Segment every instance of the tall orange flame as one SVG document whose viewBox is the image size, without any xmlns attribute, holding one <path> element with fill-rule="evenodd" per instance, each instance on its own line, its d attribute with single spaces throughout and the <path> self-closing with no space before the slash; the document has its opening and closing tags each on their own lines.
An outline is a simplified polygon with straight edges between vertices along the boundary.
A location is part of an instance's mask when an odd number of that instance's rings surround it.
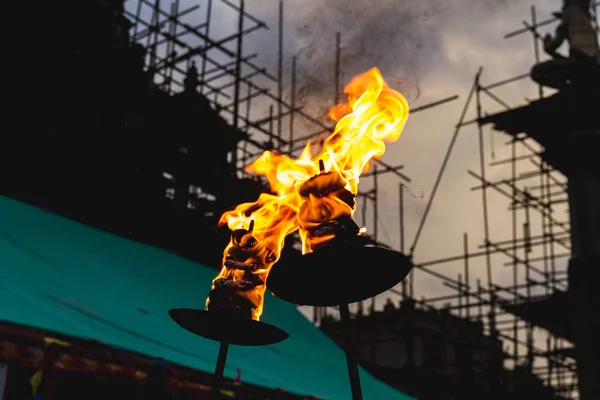
<svg viewBox="0 0 600 400">
<path fill-rule="evenodd" d="M 225 212 L 220 219 L 219 225 L 227 224 L 230 230 L 238 232 L 225 249 L 222 270 L 213 283 L 215 290 L 215 281 L 225 278 L 235 281 L 253 278 L 258 284 L 250 290 L 238 290 L 237 295 L 249 300 L 252 305 L 252 318 L 258 320 L 262 312 L 265 284 L 270 269 L 279 259 L 286 236 L 299 229 L 302 240 L 304 253 L 314 251 L 329 240 L 328 236 L 316 237 L 311 234 L 311 230 L 323 223 L 337 220 L 342 217 L 352 217 L 356 207 L 354 198 L 357 194 L 360 174 L 369 168 L 370 160 L 384 155 L 386 143 L 392 143 L 400 137 L 409 114 L 409 106 L 404 96 L 388 86 L 377 67 L 357 76 L 343 90 L 348 96 L 348 102 L 333 107 L 329 116 L 337 122 L 334 132 L 324 141 L 319 152 L 312 156 L 310 141 L 306 146 L 301 155 L 296 159 L 266 150 L 257 160 L 245 168 L 255 174 L 266 177 L 274 194 L 262 194 L 256 202 L 241 204 L 232 211 Z M 231 259 L 256 267 L 251 270 L 230 268 L 225 264 Z"/>
</svg>

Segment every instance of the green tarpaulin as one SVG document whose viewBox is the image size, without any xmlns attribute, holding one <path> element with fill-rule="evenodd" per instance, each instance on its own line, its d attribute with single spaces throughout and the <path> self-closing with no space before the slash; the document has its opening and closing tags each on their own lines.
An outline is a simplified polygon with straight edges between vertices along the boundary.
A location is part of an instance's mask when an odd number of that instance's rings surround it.
<svg viewBox="0 0 600 400">
<path fill-rule="evenodd" d="M 208 372 L 213 372 L 219 344 L 191 334 L 177 326 L 166 314 L 170 308 L 201 308 L 215 271 L 166 251 L 103 232 L 8 198 L 0 196 L 0 320 L 53 331 L 85 339 L 95 339 L 108 344 Z M 289 339 L 276 345 L 263 347 L 231 347 L 227 361 L 226 376 L 234 378 L 239 367 L 242 380 L 249 383 L 332 400 L 347 400 L 351 398 L 343 352 L 290 304 L 268 296 L 262 320 L 280 327 L 291 335 Z M 361 371 L 362 382 L 365 400 L 406 400 L 411 398 L 381 383 L 365 372 Z"/>
</svg>

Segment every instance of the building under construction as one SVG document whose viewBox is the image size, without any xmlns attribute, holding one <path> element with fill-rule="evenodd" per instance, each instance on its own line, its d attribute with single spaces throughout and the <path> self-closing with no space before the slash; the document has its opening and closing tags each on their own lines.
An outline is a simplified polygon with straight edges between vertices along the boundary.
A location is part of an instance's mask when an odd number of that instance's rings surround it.
<svg viewBox="0 0 600 400">
<path fill-rule="evenodd" d="M 269 26 L 248 13 L 245 2 L 206 0 L 201 7 L 181 8 L 179 1 L 135 0 L 124 6 L 123 0 L 92 0 L 41 4 L 34 26 L 40 40 L 36 58 L 58 60 L 26 82 L 39 89 L 34 106 L 37 118 L 23 120 L 22 134 L 12 137 L 3 161 L 14 172 L 3 181 L 2 193 L 111 232 L 170 250 L 211 266 L 219 267 L 221 254 L 202 251 L 206 248 L 223 248 L 230 238 L 214 232 L 220 213 L 234 205 L 255 199 L 266 188 L 264 183 L 246 174 L 242 168 L 265 149 L 298 155 L 307 140 L 331 131 L 334 126 L 308 114 L 297 103 L 296 58 L 283 52 L 283 3 L 279 2 L 278 59 L 276 71 L 265 71 L 255 55 L 244 52 L 244 38 Z M 584 229 L 592 230 L 594 202 L 589 202 L 598 179 L 596 164 L 579 164 L 597 144 L 598 118 L 587 118 L 581 127 L 571 122 L 583 120 L 566 113 L 561 125 L 539 115 L 564 114 L 573 101 L 556 94 L 548 96 L 540 86 L 539 98 L 524 106 L 508 105 L 495 91 L 520 80 L 530 79 L 529 73 L 486 85 L 478 71 L 412 246 L 406 248 L 403 232 L 400 250 L 412 256 L 418 243 L 459 131 L 469 125 L 478 128 L 480 168 L 469 173 L 482 197 L 483 238 L 464 237 L 464 247 L 454 256 L 436 260 L 415 260 L 413 276 L 389 294 L 399 301 L 374 300 L 367 305 L 360 304 L 354 319 L 361 364 L 380 380 L 420 399 L 513 398 L 560 399 L 579 398 L 589 400 L 597 387 L 598 361 L 592 356 L 600 353 L 591 335 L 598 330 L 593 312 L 587 268 L 578 279 L 564 261 L 580 253 L 588 266 L 598 266 L 598 244 L 585 240 Z M 402 172 L 403 168 L 380 161 L 363 178 L 371 181 L 370 190 L 360 194 L 362 210 L 376 222 L 363 221 L 377 241 L 378 179 L 383 173 L 397 176 L 400 190 L 400 231 L 404 232 L 403 200 L 409 177 Z M 499 239 L 491 238 L 488 197 L 492 191 L 505 196 L 513 236 Z M 557 17 L 539 22 L 533 7 L 529 22 L 506 38 L 531 33 L 535 44 L 534 62 L 540 62 L 540 29 L 557 23 Z M 434 275 L 453 294 L 422 299 L 414 283 L 416 274 Z M 227 35 L 216 38 L 210 21 L 217 6 L 233 14 L 238 25 Z M 508 142 L 509 159 L 490 160 L 484 149 L 488 124 L 494 128 L 492 135 Z M 314 322 L 336 342 L 341 335 L 339 324 L 326 309 L 314 309 Z M 340 96 L 340 38 L 339 34 L 330 40 L 336 68 L 332 71 L 331 106 Z M 512 285 L 494 283 L 492 269 L 512 267 Z M 499 181 L 489 180 L 493 167 L 510 166 L 510 178 Z M 464 272 L 457 276 L 445 276 L 443 265 L 464 262 Z M 470 277 L 474 262 L 486 268 L 487 281 L 475 281 Z M 458 98 L 454 96 L 411 110 L 417 113 Z M 581 145 L 577 135 L 569 135 L 574 128 L 590 141 Z M 468 122 L 465 115 L 474 107 L 478 116 Z M 291 75 L 282 65 L 291 56 Z M 573 202 L 583 202 L 575 212 Z"/>
<path fill-rule="evenodd" d="M 573 78 L 569 90 L 550 93 L 540 85 L 539 98 L 524 105 L 510 105 L 496 92 L 531 77 L 529 73 L 488 84 L 482 83 L 483 68 L 477 73 L 409 254 L 414 252 L 458 133 L 467 126 L 474 125 L 478 128 L 480 170 L 467 172 L 474 178 L 474 190 L 481 191 L 483 236 L 476 249 L 472 248 L 473 239 L 464 234 L 464 247 L 458 255 L 436 260 L 415 260 L 417 274 L 429 274 L 440 278 L 445 287 L 454 290 L 455 294 L 416 300 L 418 293 L 410 280 L 394 293 L 404 299 L 397 305 L 388 300 L 382 310 L 364 315 L 360 306 L 355 324 L 361 362 L 380 379 L 421 399 L 480 398 L 592 399 L 599 395 L 598 342 L 598 298 L 593 289 L 593 270 L 600 266 L 598 225 L 600 164 L 595 154 L 600 146 L 600 121 L 597 116 L 599 73 Z M 490 215 L 489 192 L 497 193 L 505 197 L 513 236 L 492 240 Z M 542 28 L 560 23 L 560 14 L 542 22 L 537 20 L 536 9 L 532 6 L 530 19 L 523 28 L 507 34 L 506 39 L 529 33 L 534 37 L 534 63 L 540 63 Z M 321 328 L 341 344 L 339 323 L 320 310 Z M 509 158 L 490 160 L 486 150 L 499 138 L 507 142 Z M 512 267 L 512 285 L 493 282 L 493 269 Z M 443 266 L 464 262 L 464 271 L 455 277 L 443 275 Z M 487 281 L 470 279 L 474 262 L 486 269 Z M 497 167 L 510 168 L 510 177 L 493 181 L 488 178 Z M 466 121 L 466 111 L 475 107 L 476 118 Z M 489 125 L 493 127 L 488 142 L 483 128 Z M 597 31 L 597 6 L 591 9 Z M 400 198 L 402 210 L 403 190 L 401 186 Z M 400 230 L 404 230 L 401 211 Z M 561 115 L 558 122 L 552 115 Z"/>
</svg>

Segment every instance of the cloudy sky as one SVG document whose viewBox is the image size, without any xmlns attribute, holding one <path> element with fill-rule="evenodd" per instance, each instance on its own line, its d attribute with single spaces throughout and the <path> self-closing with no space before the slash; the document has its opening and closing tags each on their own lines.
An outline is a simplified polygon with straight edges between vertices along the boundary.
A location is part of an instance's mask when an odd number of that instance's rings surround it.
<svg viewBox="0 0 600 400">
<path fill-rule="evenodd" d="M 419 97 L 411 104 L 415 107 L 453 95 L 460 95 L 458 100 L 411 116 L 400 140 L 388 148 L 383 160 L 392 165 L 405 164 L 404 172 L 412 178 L 405 200 L 406 246 L 410 246 L 431 193 L 435 179 L 478 68 L 483 67 L 482 84 L 486 84 L 528 72 L 534 62 L 533 41 L 529 34 L 506 40 L 504 34 L 523 27 L 523 20 L 530 20 L 532 4 L 536 5 L 538 20 L 544 20 L 561 7 L 561 0 L 481 0 L 359 0 L 297 1 L 285 0 L 284 5 L 284 90 L 289 101 L 291 58 L 297 56 L 297 101 L 313 116 L 323 115 L 333 105 L 336 31 L 341 34 L 341 80 L 343 85 L 355 75 L 375 66 L 387 77 L 408 79 L 418 89 Z M 468 233 L 471 251 L 483 243 L 482 193 L 469 190 L 479 182 L 467 174 L 468 169 L 479 173 L 478 133 L 475 125 L 461 130 L 415 254 L 415 261 L 421 262 L 463 254 L 463 233 Z M 269 25 L 269 30 L 259 30 L 244 38 L 244 54 L 259 53 L 256 62 L 275 76 L 277 69 L 278 6 L 274 0 L 246 1 L 246 10 Z M 398 179 L 390 174 L 379 179 L 379 239 L 397 248 L 399 243 Z M 512 228 L 507 199 L 489 191 L 490 236 L 493 241 L 510 240 Z M 211 36 L 217 39 L 236 33 L 237 12 L 215 0 L 211 22 Z M 537 87 L 527 79 L 494 92 L 511 105 L 523 104 L 537 96 Z M 503 159 L 510 155 L 506 137 L 485 127 L 485 157 L 488 162 Z M 416 273 L 415 295 L 428 297 L 449 292 L 440 280 L 423 273 Z M 503 265 L 510 260 L 503 255 L 492 258 L 494 283 L 506 284 L 512 281 L 512 268 Z M 183 0 L 181 8 L 200 3 L 201 10 L 185 17 L 191 26 L 201 23 L 206 9 L 204 1 Z M 471 284 L 478 277 L 487 285 L 484 258 L 471 260 Z M 463 269 L 463 263 L 444 263 L 432 268 L 454 279 Z M 510 168 L 501 166 L 487 169 L 488 179 L 495 181 L 509 176 Z M 260 99 L 253 103 L 252 119 L 266 116 L 269 103 Z M 296 122 L 296 135 L 312 133 L 315 128 L 298 118 Z M 557 206 L 554 211 L 557 220 L 568 221 L 565 207 Z M 532 234 L 540 234 L 540 221 L 535 212 L 532 217 Z M 502 108 L 484 98 L 484 111 L 493 112 Z M 531 162 L 520 163 L 519 173 L 536 169 Z M 373 232 L 372 211 L 369 207 L 367 227 Z M 474 118 L 475 107 L 471 105 L 466 120 Z M 523 182 L 521 186 L 540 184 L 537 179 Z M 520 215 L 518 231 L 522 232 L 524 217 Z M 223 53 L 214 51 L 208 54 L 218 59 Z M 361 185 L 367 190 L 371 184 L 367 178 Z M 135 1 L 130 0 L 127 7 L 133 11 Z M 562 268 L 567 260 L 562 258 L 557 264 Z M 569 250 L 557 249 L 555 253 L 565 253 Z M 540 256 L 541 252 L 533 252 L 530 257 Z M 553 29 L 548 25 L 542 33 Z M 517 155 L 526 154 L 519 148 Z M 284 123 L 284 136 L 288 125 Z"/>
<path fill-rule="evenodd" d="M 392 165 L 405 164 L 405 173 L 413 179 L 409 186 L 411 194 L 406 196 L 406 244 L 410 245 L 432 190 L 434 182 L 477 69 L 484 66 L 482 83 L 489 83 L 528 72 L 534 61 L 533 43 L 530 35 L 504 40 L 504 34 L 523 27 L 522 21 L 531 19 L 531 2 L 519 1 L 433 0 L 365 1 L 330 0 L 309 2 L 284 1 L 285 89 L 289 89 L 291 56 L 298 56 L 298 87 L 303 92 L 302 104 L 318 116 L 331 106 L 333 99 L 335 32 L 341 33 L 342 82 L 346 83 L 355 75 L 376 65 L 385 76 L 406 78 L 419 88 L 420 97 L 412 104 L 416 106 L 457 94 L 460 100 L 412 115 L 400 140 L 388 148 L 383 160 Z M 483 243 L 482 193 L 469 191 L 478 182 L 466 173 L 469 169 L 479 173 L 478 137 L 476 127 L 469 127 L 461 131 L 415 254 L 416 261 L 425 261 L 463 253 L 463 232 L 469 232 L 471 250 Z M 248 36 L 245 43 L 246 54 L 260 53 L 259 62 L 275 74 L 277 63 L 277 31 L 278 9 L 272 0 L 255 0 L 247 3 L 247 10 L 267 23 L 271 29 Z M 397 248 L 399 242 L 398 179 L 390 174 L 380 180 L 379 239 Z M 501 241 L 512 237 L 507 199 L 489 193 L 491 239 Z M 526 80 L 495 92 L 508 102 L 515 105 L 536 97 L 537 87 Z M 509 138 L 485 128 L 485 154 L 488 161 L 509 156 L 504 144 Z M 444 293 L 446 289 L 438 279 L 424 274 L 416 274 L 415 293 L 418 297 Z M 502 266 L 509 259 L 493 257 L 493 280 L 501 284 L 512 281 L 512 268 Z M 230 32 L 237 22 L 235 14 L 219 7 L 215 29 Z M 559 0 L 540 0 L 535 2 L 538 18 L 543 21 L 562 5 Z M 471 261 L 471 279 L 481 278 L 486 285 L 484 259 Z M 455 278 L 464 269 L 461 262 L 436 266 L 438 271 Z M 509 175 L 508 167 L 488 168 L 488 178 L 496 181 Z M 559 207 L 556 211 L 558 220 L 567 220 L 565 210 Z M 484 109 L 493 112 L 500 108 L 487 100 Z M 535 165 L 523 163 L 518 172 L 532 170 Z M 466 119 L 474 118 L 475 107 L 471 107 Z M 367 189 L 371 183 L 366 179 L 362 186 Z M 372 231 L 372 221 L 366 225 Z"/>
</svg>

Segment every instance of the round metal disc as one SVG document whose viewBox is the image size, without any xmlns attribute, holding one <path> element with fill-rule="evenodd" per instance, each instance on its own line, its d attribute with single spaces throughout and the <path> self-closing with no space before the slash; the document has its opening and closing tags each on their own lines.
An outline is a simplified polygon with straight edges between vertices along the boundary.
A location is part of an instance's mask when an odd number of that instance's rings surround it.
<svg viewBox="0 0 600 400">
<path fill-rule="evenodd" d="M 373 297 L 394 287 L 406 277 L 412 268 L 412 262 L 402 253 L 378 247 L 348 246 L 340 246 L 326 249 L 300 256 L 291 257 L 274 265 L 267 280 L 267 287 L 272 294 L 281 299 L 299 305 L 324 306 L 333 306 L 361 301 Z"/>
<path fill-rule="evenodd" d="M 170 317 L 180 326 L 190 332 L 208 339 L 233 345 L 250 346 L 259 346 L 275 344 L 288 338 L 289 336 L 286 332 L 272 325 L 258 321 L 222 315 L 204 310 L 192 309 L 171 309 L 169 312 Z"/>
</svg>

